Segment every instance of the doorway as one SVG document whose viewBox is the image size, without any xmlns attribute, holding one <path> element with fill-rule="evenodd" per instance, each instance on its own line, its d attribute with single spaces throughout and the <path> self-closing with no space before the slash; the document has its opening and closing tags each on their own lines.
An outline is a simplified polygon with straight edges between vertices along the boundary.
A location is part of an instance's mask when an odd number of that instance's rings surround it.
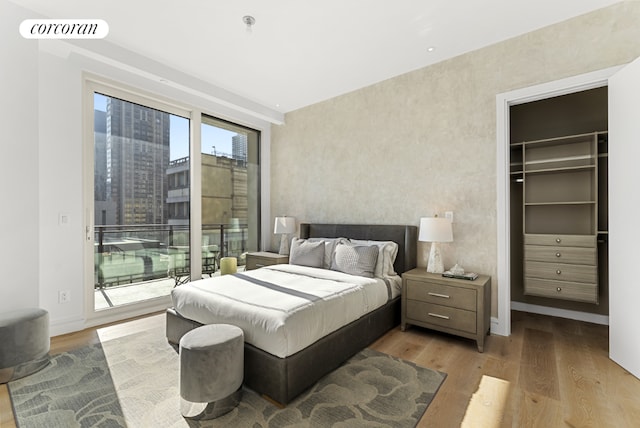
<svg viewBox="0 0 640 428">
<path fill-rule="evenodd" d="M 548 313 L 569 318 L 579 318 L 602 324 L 608 324 L 608 185 L 607 181 L 608 151 L 608 86 L 594 88 L 510 106 L 510 216 L 511 248 L 510 259 L 512 308 L 529 312 Z"/>
<path fill-rule="evenodd" d="M 511 254 L 512 250 L 511 233 L 511 185 L 510 150 L 511 132 L 510 127 L 511 107 L 532 102 L 606 86 L 609 78 L 622 67 L 613 67 L 598 71 L 500 94 L 496 96 L 497 116 L 497 192 L 498 256 L 498 321 L 492 329 L 492 333 L 509 336 L 511 331 L 511 317 L 510 312 L 512 307 L 511 288 Z M 575 318 L 590 321 L 594 320 L 581 318 L 580 312 L 575 311 L 570 314 Z M 542 312 L 551 315 L 558 310 Z"/>
</svg>

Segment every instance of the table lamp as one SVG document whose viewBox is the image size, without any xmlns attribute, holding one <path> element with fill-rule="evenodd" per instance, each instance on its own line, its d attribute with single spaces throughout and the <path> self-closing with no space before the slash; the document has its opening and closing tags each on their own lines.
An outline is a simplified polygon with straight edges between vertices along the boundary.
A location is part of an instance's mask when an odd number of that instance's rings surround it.
<svg viewBox="0 0 640 428">
<path fill-rule="evenodd" d="M 279 254 L 285 255 L 289 255 L 290 244 L 289 243 L 289 235 L 295 232 L 295 218 L 293 217 L 281 216 L 283 217 L 276 217 L 275 220 L 274 230 L 274 234 L 281 234 L 281 241 L 280 245 Z"/>
<path fill-rule="evenodd" d="M 431 242 L 431 247 L 427 267 L 427 272 L 436 273 L 444 273 L 444 268 L 439 246 L 440 242 L 453 242 L 452 229 L 452 225 L 450 220 L 446 218 L 440 218 L 436 217 L 424 217 L 420 219 L 420 228 L 418 240 L 425 242 Z"/>
</svg>

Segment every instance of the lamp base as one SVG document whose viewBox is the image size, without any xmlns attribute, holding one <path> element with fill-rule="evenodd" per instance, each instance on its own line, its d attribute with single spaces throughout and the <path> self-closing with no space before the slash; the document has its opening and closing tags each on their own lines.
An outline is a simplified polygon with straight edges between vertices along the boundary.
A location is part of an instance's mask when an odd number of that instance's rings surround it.
<svg viewBox="0 0 640 428">
<path fill-rule="evenodd" d="M 443 273 L 444 269 L 443 262 L 441 256 L 439 245 L 437 242 L 432 242 L 427 266 L 427 272 L 434 273 Z"/>
<path fill-rule="evenodd" d="M 281 235 L 281 240 L 280 244 L 279 253 L 281 255 L 289 255 L 290 249 L 289 236 L 290 235 L 285 233 Z"/>
</svg>

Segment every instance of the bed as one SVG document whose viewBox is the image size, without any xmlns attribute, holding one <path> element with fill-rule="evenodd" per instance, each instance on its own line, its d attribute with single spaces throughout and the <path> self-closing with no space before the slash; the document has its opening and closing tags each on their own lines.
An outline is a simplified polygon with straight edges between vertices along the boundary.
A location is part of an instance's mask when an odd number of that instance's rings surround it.
<svg viewBox="0 0 640 428">
<path fill-rule="evenodd" d="M 294 322 L 289 324 L 299 327 L 298 331 L 280 331 L 278 320 L 263 322 L 267 325 L 272 322 L 271 328 L 267 328 L 272 336 L 250 331 L 245 332 L 245 367 L 244 382 L 246 386 L 282 404 L 288 403 L 323 376 L 332 371 L 353 355 L 367 346 L 400 322 L 400 298 L 392 281 L 381 281 L 374 278 L 347 284 L 337 292 L 342 309 L 325 316 L 330 320 L 347 317 L 347 324 L 339 327 L 328 326 L 329 332 L 318 331 L 312 323 Z M 390 241 L 397 243 L 397 254 L 392 268 L 398 275 L 416 266 L 417 230 L 416 226 L 378 225 L 306 224 L 300 224 L 300 239 L 311 242 L 321 238 L 349 238 L 351 242 Z M 207 281 L 218 281 L 217 287 L 226 281 L 231 288 L 241 289 L 246 285 L 226 277 L 206 279 L 178 287 L 174 293 L 175 306 L 167 310 L 167 339 L 176 344 L 186 332 L 203 324 L 225 322 L 237 325 L 247 321 L 248 315 L 239 315 L 237 319 L 222 321 L 220 313 L 206 314 L 206 304 L 201 302 L 198 293 L 207 288 Z M 278 265 L 247 272 L 242 281 L 272 283 L 271 278 L 280 275 L 292 275 L 303 278 L 309 275 L 304 266 L 288 265 Z M 328 270 L 320 274 L 328 281 L 343 282 L 342 274 Z M 310 336 L 312 344 L 288 340 L 300 336 Z M 352 293 L 352 287 L 370 290 L 362 297 Z M 321 284 L 318 290 L 312 289 L 310 294 L 323 296 L 319 290 L 324 288 Z M 364 301 L 365 310 L 356 309 L 358 300 Z M 310 306 L 303 302 L 299 305 L 323 311 L 315 304 Z M 282 304 L 295 298 L 283 295 Z M 386 294 L 384 300 L 380 300 L 382 294 Z M 320 303 L 331 298 L 325 297 Z"/>
</svg>

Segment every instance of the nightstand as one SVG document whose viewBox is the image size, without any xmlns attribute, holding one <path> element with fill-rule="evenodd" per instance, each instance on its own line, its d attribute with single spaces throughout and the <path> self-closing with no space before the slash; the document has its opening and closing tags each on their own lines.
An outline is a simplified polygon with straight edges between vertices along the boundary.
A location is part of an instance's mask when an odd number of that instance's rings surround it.
<svg viewBox="0 0 640 428">
<path fill-rule="evenodd" d="M 249 252 L 246 256 L 246 261 L 245 270 L 251 270 L 266 266 L 278 264 L 287 264 L 289 259 L 288 255 L 283 255 L 275 253 L 267 252 Z"/>
<path fill-rule="evenodd" d="M 446 278 L 439 274 L 427 273 L 425 268 L 417 268 L 402 274 L 402 307 L 401 330 L 405 331 L 408 325 L 414 325 L 444 332 L 476 340 L 479 352 L 483 352 L 485 338 L 490 328 L 491 278 L 485 275 L 480 275 L 474 281 L 461 279 Z"/>
</svg>

